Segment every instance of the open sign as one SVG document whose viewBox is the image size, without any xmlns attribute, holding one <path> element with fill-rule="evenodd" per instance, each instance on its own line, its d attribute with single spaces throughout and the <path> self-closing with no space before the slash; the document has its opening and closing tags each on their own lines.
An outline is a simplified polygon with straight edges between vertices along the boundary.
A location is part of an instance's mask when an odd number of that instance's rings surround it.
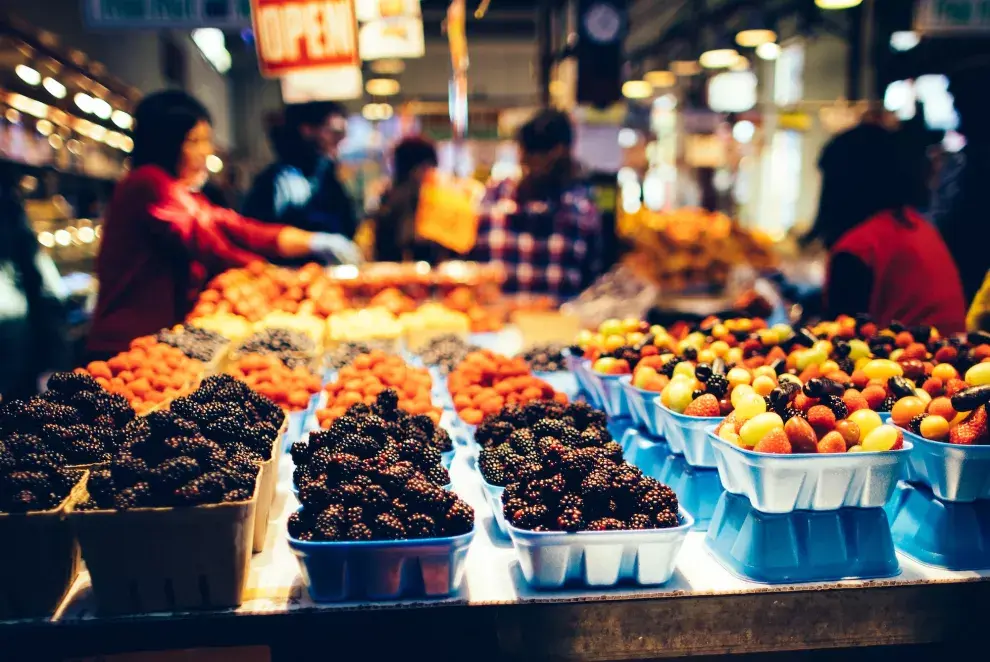
<svg viewBox="0 0 990 662">
<path fill-rule="evenodd" d="M 310 1 L 272 0 L 252 0 L 252 18 L 255 30 L 259 64 L 262 74 L 267 77 L 279 77 L 289 73 L 339 66 L 356 66 L 360 62 L 358 50 L 354 0 L 314 0 Z"/>
</svg>

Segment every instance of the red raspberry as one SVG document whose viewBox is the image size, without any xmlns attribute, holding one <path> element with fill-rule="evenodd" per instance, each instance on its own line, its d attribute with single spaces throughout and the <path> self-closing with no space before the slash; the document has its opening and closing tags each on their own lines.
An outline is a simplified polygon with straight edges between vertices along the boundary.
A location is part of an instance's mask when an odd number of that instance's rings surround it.
<svg viewBox="0 0 990 662">
<path fill-rule="evenodd" d="M 810 398 L 803 393 L 796 394 L 794 401 L 794 407 L 802 411 L 806 412 L 814 405 L 818 404 L 819 400 L 816 398 Z"/>
<path fill-rule="evenodd" d="M 911 333 L 906 331 L 902 331 L 896 335 L 895 339 L 895 343 L 897 347 L 903 348 L 907 347 L 913 343 L 915 339 Z"/>
<path fill-rule="evenodd" d="M 807 415 L 808 421 L 814 429 L 820 438 L 835 428 L 836 420 L 835 415 L 829 407 L 822 405 L 815 405 L 808 410 Z"/>
<path fill-rule="evenodd" d="M 887 396 L 886 390 L 881 386 L 871 385 L 862 390 L 862 396 L 866 401 L 870 409 L 877 410 Z"/>
<path fill-rule="evenodd" d="M 958 392 L 968 388 L 966 382 L 961 379 L 954 378 L 948 380 L 944 387 L 945 391 L 944 395 L 950 398 Z"/>
<path fill-rule="evenodd" d="M 906 347 L 901 355 L 900 359 L 916 359 L 923 360 L 927 358 L 928 354 L 926 346 L 920 343 L 912 343 Z"/>
<path fill-rule="evenodd" d="M 847 408 L 848 414 L 861 409 L 869 409 L 870 407 L 869 403 L 863 395 L 857 389 L 849 389 L 843 394 L 842 399 Z"/>
<path fill-rule="evenodd" d="M 934 361 L 937 363 L 953 363 L 958 357 L 958 351 L 955 347 L 948 345 L 937 350 L 934 356 Z"/>
<path fill-rule="evenodd" d="M 924 382 L 922 389 L 934 398 L 939 396 L 942 394 L 944 386 L 943 382 L 940 378 L 932 377 Z"/>
</svg>

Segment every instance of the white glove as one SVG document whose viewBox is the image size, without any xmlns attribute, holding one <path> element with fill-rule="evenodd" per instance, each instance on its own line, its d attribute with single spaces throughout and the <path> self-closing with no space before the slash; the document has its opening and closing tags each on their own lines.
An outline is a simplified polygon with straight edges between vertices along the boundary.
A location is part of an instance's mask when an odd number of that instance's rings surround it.
<svg viewBox="0 0 990 662">
<path fill-rule="evenodd" d="M 310 243 L 310 249 L 313 255 L 318 257 L 324 261 L 340 264 L 359 264 L 364 261 L 361 252 L 356 244 L 342 235 L 325 233 L 314 233 Z"/>
</svg>

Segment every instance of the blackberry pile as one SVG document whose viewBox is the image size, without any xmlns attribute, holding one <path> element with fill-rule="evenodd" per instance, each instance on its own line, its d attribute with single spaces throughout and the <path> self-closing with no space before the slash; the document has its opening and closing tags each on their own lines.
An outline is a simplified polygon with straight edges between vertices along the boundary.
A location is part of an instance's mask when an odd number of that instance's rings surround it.
<svg viewBox="0 0 990 662">
<path fill-rule="evenodd" d="M 565 346 L 557 344 L 534 345 L 522 355 L 529 365 L 531 370 L 538 372 L 555 372 L 565 370 L 565 358 L 563 352 Z"/>
<path fill-rule="evenodd" d="M 326 362 L 326 366 L 331 369 L 337 370 L 351 364 L 359 355 L 369 354 L 375 350 L 390 351 L 391 347 L 389 342 L 364 341 L 362 342 L 344 342 L 339 345 L 327 355 Z"/>
<path fill-rule="evenodd" d="M 468 533 L 474 526 L 474 510 L 453 493 L 443 488 L 451 479 L 440 463 L 440 451 L 433 441 L 440 431 L 427 416 L 410 416 L 397 408 L 398 395 L 390 389 L 379 394 L 374 405 L 355 404 L 327 430 L 311 434 L 308 442 L 296 442 L 291 449 L 296 466 L 293 477 L 303 508 L 289 517 L 288 530 L 291 537 L 302 541 L 385 540 L 454 536 Z"/>
<path fill-rule="evenodd" d="M 443 334 L 432 339 L 419 349 L 418 355 L 425 365 L 438 368 L 443 375 L 447 375 L 457 367 L 466 357 L 470 353 L 477 350 L 475 346 L 468 344 L 461 338 L 452 334 Z"/>
<path fill-rule="evenodd" d="M 67 372 L 53 374 L 49 381 L 48 389 L 43 395 L 24 400 L 11 400 L 0 406 L 0 439 L 16 434 L 24 434 L 38 439 L 62 459 L 62 464 L 75 465 L 107 462 L 121 441 L 120 430 L 136 415 L 124 397 L 106 392 L 90 375 Z"/>
<path fill-rule="evenodd" d="M 63 468 L 66 459 L 36 435 L 28 433 L 14 433 L 6 436 L 0 443 L 0 512 L 15 513 L 50 510 L 58 506 L 69 494 L 72 488 L 82 476 L 82 472 Z"/>
<path fill-rule="evenodd" d="M 159 411 L 134 420 L 123 429 L 124 440 L 108 467 L 92 471 L 87 484 L 89 499 L 79 506 L 80 510 L 127 509 L 139 507 L 178 507 L 243 501 L 251 498 L 260 467 L 252 457 L 229 452 L 218 443 L 207 438 L 196 423 L 185 419 L 170 411 Z"/>
<path fill-rule="evenodd" d="M 561 467 L 565 461 L 591 465 L 600 460 L 622 461 L 622 447 L 613 440 L 607 429 L 605 415 L 583 403 L 564 405 L 551 402 L 535 402 L 522 406 L 508 406 L 497 415 L 488 417 L 477 429 L 476 438 L 483 447 L 479 457 L 479 468 L 486 481 L 491 485 L 506 486 Z"/>
<path fill-rule="evenodd" d="M 254 353 L 272 355 L 277 356 L 289 369 L 307 365 L 311 355 L 316 351 L 316 345 L 312 338 L 305 333 L 289 329 L 275 328 L 269 328 L 253 334 L 238 347 L 237 352 L 241 354 L 249 354 Z"/>
<path fill-rule="evenodd" d="M 441 465 L 441 453 L 452 449 L 452 442 L 447 432 L 433 423 L 432 419 L 424 415 L 410 415 L 398 408 L 398 394 L 392 389 L 387 389 L 377 396 L 375 404 L 370 407 L 361 403 L 352 406 L 345 415 L 335 420 L 329 429 L 312 433 L 307 441 L 299 441 L 293 444 L 291 452 L 295 466 L 294 481 L 301 494 L 312 483 L 326 483 L 336 475 L 336 461 L 344 456 L 349 466 L 353 465 L 367 471 L 386 469 L 401 465 L 423 473 L 429 481 L 438 486 L 450 484 L 449 472 Z"/>
<path fill-rule="evenodd" d="M 544 463 L 540 470 L 506 486 L 502 499 L 504 517 L 514 527 L 535 531 L 595 531 L 656 529 L 676 527 L 680 524 L 677 497 L 670 488 L 647 476 L 634 466 L 605 456 L 599 448 L 570 449 L 561 454 L 559 461 Z"/>
<path fill-rule="evenodd" d="M 228 375 L 216 375 L 207 378 L 197 390 L 188 396 L 176 399 L 170 405 L 171 412 L 195 424 L 206 438 L 220 445 L 230 456 L 249 461 L 260 462 L 271 459 L 274 444 L 286 415 L 274 402 L 250 389 L 246 384 Z"/>
<path fill-rule="evenodd" d="M 205 362 L 209 362 L 214 359 L 222 348 L 229 343 L 229 339 L 218 333 L 197 327 L 191 326 L 179 331 L 174 331 L 170 329 L 164 329 L 155 336 L 158 342 L 172 346 L 180 350 L 188 357 Z"/>
</svg>

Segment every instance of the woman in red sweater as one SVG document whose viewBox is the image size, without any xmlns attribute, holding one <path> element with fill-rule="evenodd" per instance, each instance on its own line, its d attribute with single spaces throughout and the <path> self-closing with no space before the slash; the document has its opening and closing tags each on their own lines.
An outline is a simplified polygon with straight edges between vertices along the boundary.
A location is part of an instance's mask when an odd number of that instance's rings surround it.
<svg viewBox="0 0 990 662">
<path fill-rule="evenodd" d="M 822 177 L 819 214 L 808 238 L 821 239 L 829 251 L 828 275 L 825 290 L 826 317 L 866 313 L 882 326 L 896 320 L 907 327 L 933 326 L 943 334 L 965 331 L 965 305 L 958 270 L 938 230 L 913 208 L 912 203 L 923 189 L 914 172 L 912 156 L 891 132 L 879 126 L 861 125 L 833 139 L 824 149 L 819 163 Z"/>
<path fill-rule="evenodd" d="M 132 339 L 176 324 L 186 316 L 207 281 L 223 270 L 272 257 L 297 258 L 309 256 L 341 262 L 358 262 L 360 255 L 352 243 L 342 236 L 307 232 L 290 227 L 260 223 L 209 203 L 199 192 L 209 175 L 205 162 L 214 152 L 209 112 L 197 101 L 181 91 L 164 91 L 149 96 L 140 103 L 135 114 L 136 127 L 130 173 L 118 184 L 104 218 L 102 244 L 97 263 L 100 290 L 87 348 L 92 356 L 107 356 L 125 349 Z"/>
</svg>

